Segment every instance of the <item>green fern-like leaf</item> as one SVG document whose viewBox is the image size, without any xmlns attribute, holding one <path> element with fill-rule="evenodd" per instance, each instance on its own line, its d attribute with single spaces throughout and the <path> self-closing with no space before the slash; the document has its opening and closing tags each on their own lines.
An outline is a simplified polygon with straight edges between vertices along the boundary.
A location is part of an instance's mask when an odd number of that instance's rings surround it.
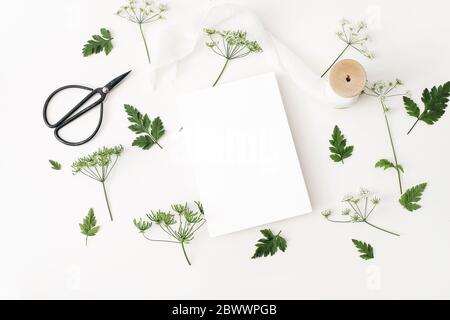
<svg viewBox="0 0 450 320">
<path fill-rule="evenodd" d="M 391 168 L 400 170 L 403 174 L 404 173 L 404 169 L 402 165 L 398 164 L 399 165 L 396 165 L 392 162 L 386 159 L 380 159 L 375 165 L 376 168 L 382 168 L 385 170 L 389 169 Z"/>
<path fill-rule="evenodd" d="M 329 147 L 330 153 L 331 151 L 330 158 L 336 162 L 340 162 L 344 163 L 344 159 L 348 158 L 352 155 L 354 148 L 353 146 L 347 146 L 347 141 L 338 126 L 335 126 L 332 134 L 332 138 L 333 139 L 329 140 L 331 146 Z"/>
<path fill-rule="evenodd" d="M 88 41 L 83 48 L 83 56 L 85 57 L 97 54 L 103 51 L 107 55 L 109 55 L 113 48 L 112 42 L 113 38 L 110 31 L 104 28 L 100 30 L 101 35 L 93 35 L 91 40 Z"/>
<path fill-rule="evenodd" d="M 423 193 L 427 187 L 427 183 L 423 183 L 418 185 L 417 185 L 409 189 L 400 197 L 399 201 L 402 206 L 409 211 L 412 212 L 421 208 L 421 205 L 417 203 L 421 200 Z"/>
<path fill-rule="evenodd" d="M 162 146 L 157 142 L 164 136 L 165 132 L 163 123 L 159 116 L 152 121 L 147 114 L 143 115 L 138 109 L 130 105 L 125 105 L 124 107 L 126 112 L 128 116 L 128 119 L 131 124 L 128 128 L 139 136 L 133 141 L 132 145 L 141 148 L 145 150 L 149 150 L 152 146 L 157 145 L 162 149 Z"/>
<path fill-rule="evenodd" d="M 407 111 L 408 115 L 413 116 L 411 117 L 419 118 L 420 116 L 420 110 L 416 102 L 411 99 L 411 98 L 404 96 L 403 99 L 406 111 Z"/>
<path fill-rule="evenodd" d="M 269 229 L 265 229 L 260 231 L 265 238 L 259 239 L 256 245 L 257 248 L 252 258 L 253 259 L 263 257 L 271 256 L 275 255 L 280 249 L 284 253 L 287 248 L 287 241 L 282 237 L 280 235 L 281 232 L 276 235 Z"/>
<path fill-rule="evenodd" d="M 96 216 L 95 218 L 94 210 L 91 207 L 88 212 L 87 216 L 83 219 L 83 223 L 79 224 L 80 230 L 82 234 L 86 236 L 86 247 L 87 245 L 89 236 L 90 237 L 92 237 L 96 235 L 100 229 L 100 226 L 97 226 Z"/>
<path fill-rule="evenodd" d="M 369 260 L 374 258 L 374 251 L 372 246 L 371 245 L 364 242 L 358 240 L 352 239 L 352 241 L 354 245 L 357 249 L 359 253 L 361 253 L 360 257 L 365 260 Z"/>
<path fill-rule="evenodd" d="M 421 99 L 424 105 L 424 109 L 421 113 L 417 103 L 408 97 L 403 97 L 405 108 L 408 114 L 413 117 L 418 118 L 408 133 L 408 135 L 419 121 L 423 121 L 429 125 L 433 125 L 435 123 L 444 115 L 449 101 L 450 93 L 450 81 L 442 85 L 433 87 L 431 90 L 427 89 L 423 91 Z"/>
<path fill-rule="evenodd" d="M 62 169 L 62 165 L 58 162 L 53 160 L 49 160 L 49 162 L 51 166 L 52 169 L 58 171 Z"/>
</svg>

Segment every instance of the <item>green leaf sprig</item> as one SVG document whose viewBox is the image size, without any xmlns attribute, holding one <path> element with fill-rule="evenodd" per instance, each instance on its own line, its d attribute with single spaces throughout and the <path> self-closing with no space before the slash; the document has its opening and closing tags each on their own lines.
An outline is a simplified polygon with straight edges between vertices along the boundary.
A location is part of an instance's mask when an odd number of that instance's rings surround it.
<svg viewBox="0 0 450 320">
<path fill-rule="evenodd" d="M 247 40 L 247 32 L 239 30 L 235 31 L 226 30 L 204 29 L 204 31 L 210 40 L 206 45 L 208 47 L 216 54 L 224 58 L 225 59 L 225 63 L 216 81 L 214 82 L 213 87 L 216 86 L 222 76 L 230 61 L 243 58 L 253 53 L 259 53 L 263 51 L 257 41 L 253 41 Z"/>
<path fill-rule="evenodd" d="M 138 24 L 145 48 L 149 64 L 151 64 L 151 60 L 150 49 L 145 36 L 143 28 L 143 25 L 161 20 L 165 18 L 164 14 L 168 11 L 168 7 L 163 4 L 158 4 L 154 1 L 142 0 L 128 0 L 126 5 L 121 7 L 116 13 L 118 16 L 136 24 Z"/>
<path fill-rule="evenodd" d="M 423 91 L 421 99 L 424 105 L 424 109 L 422 113 L 416 102 L 407 96 L 403 97 L 405 108 L 408 114 L 409 115 L 417 119 L 407 134 L 410 134 L 420 120 L 431 126 L 438 121 L 444 114 L 448 104 L 450 95 L 450 81 L 440 86 L 434 86 L 431 90 L 427 89 Z"/>
<path fill-rule="evenodd" d="M 80 223 L 79 225 L 81 233 L 86 236 L 85 243 L 86 247 L 88 244 L 88 238 L 91 237 L 95 236 L 99 231 L 101 226 L 97 226 L 97 222 L 94 211 L 91 207 L 88 212 L 87 216 L 83 219 L 83 223 Z"/>
<path fill-rule="evenodd" d="M 187 203 L 183 205 L 172 205 L 172 210 L 176 213 L 167 212 L 159 210 L 155 212 L 153 211 L 149 214 L 147 214 L 147 220 L 139 219 L 140 220 L 134 219 L 133 221 L 135 226 L 144 237 L 146 239 L 153 242 L 161 242 L 179 244 L 181 245 L 185 258 L 190 267 L 191 264 L 185 248 L 194 238 L 196 232 L 205 224 L 204 211 L 203 205 L 199 202 L 195 202 L 198 211 L 194 211 L 190 209 Z M 154 239 L 147 236 L 147 233 L 152 227 L 154 223 L 159 226 L 161 230 L 175 240 Z"/>
<path fill-rule="evenodd" d="M 404 170 L 402 165 L 398 164 L 397 165 L 386 159 L 380 159 L 375 165 L 376 168 L 381 168 L 385 170 L 391 169 L 400 170 L 403 174 L 404 172 Z"/>
<path fill-rule="evenodd" d="M 62 169 L 62 165 L 58 162 L 53 160 L 49 160 L 49 162 L 51 166 L 52 169 L 58 171 Z"/>
<path fill-rule="evenodd" d="M 139 110 L 134 107 L 130 105 L 125 105 L 125 110 L 128 115 L 128 119 L 131 124 L 128 128 L 139 136 L 133 141 L 132 145 L 139 147 L 145 150 L 149 149 L 156 144 L 162 149 L 163 148 L 158 142 L 161 137 L 165 134 L 164 126 L 162 121 L 159 116 L 152 121 L 147 114 L 143 115 Z"/>
<path fill-rule="evenodd" d="M 421 208 L 421 205 L 417 203 L 420 201 L 427 186 L 427 183 L 423 183 L 418 185 L 417 185 L 409 189 L 400 197 L 399 201 L 402 206 L 406 209 L 411 212 L 415 211 Z"/>
<path fill-rule="evenodd" d="M 373 97 L 377 98 L 381 105 L 387 130 L 394 160 L 393 164 L 390 160 L 385 159 L 379 160 L 374 167 L 378 167 L 386 169 L 391 168 L 395 169 L 397 176 L 399 186 L 400 194 L 403 194 L 403 189 L 401 175 L 404 171 L 403 166 L 399 164 L 397 154 L 394 143 L 390 124 L 388 114 L 390 110 L 387 105 L 386 101 L 391 98 L 404 95 L 405 93 L 398 94 L 394 92 L 399 86 L 403 85 L 402 81 L 398 79 L 389 82 L 379 81 L 374 83 L 366 85 L 363 94 Z M 390 162 L 393 165 L 389 165 Z"/>
<path fill-rule="evenodd" d="M 371 192 L 365 189 L 361 188 L 360 192 L 356 194 L 349 194 L 343 197 L 342 202 L 349 206 L 341 211 L 341 215 L 346 219 L 342 220 L 335 220 L 331 218 L 333 214 L 331 210 L 326 210 L 321 213 L 330 222 L 343 224 L 350 223 L 363 223 L 381 231 L 388 233 L 395 236 L 401 236 L 398 234 L 379 227 L 369 222 L 369 218 L 373 213 L 375 209 L 380 202 L 380 199 L 376 197 L 371 197 Z"/>
<path fill-rule="evenodd" d="M 369 260 L 374 259 L 374 251 L 373 247 L 369 244 L 358 240 L 352 239 L 352 242 L 357 249 L 360 254 L 361 252 L 360 258 L 362 258 L 364 260 Z"/>
<path fill-rule="evenodd" d="M 269 229 L 259 230 L 264 237 L 264 238 L 258 240 L 256 244 L 256 250 L 252 258 L 253 259 L 275 255 L 280 249 L 283 252 L 285 252 L 287 248 L 287 241 L 280 235 L 281 231 L 276 235 Z"/>
<path fill-rule="evenodd" d="M 347 146 L 347 141 L 345 137 L 342 133 L 339 127 L 336 125 L 334 128 L 332 135 L 331 140 L 329 140 L 331 146 L 329 147 L 330 153 L 331 151 L 330 157 L 333 161 L 338 162 L 344 163 L 344 159 L 348 158 L 352 155 L 354 148 L 353 146 Z"/>
<path fill-rule="evenodd" d="M 120 157 L 123 151 L 123 146 L 119 145 L 111 148 L 105 147 L 101 148 L 95 152 L 87 156 L 81 158 L 76 161 L 72 164 L 72 170 L 74 175 L 80 173 L 94 180 L 101 182 L 103 189 L 106 202 L 111 221 L 113 221 L 113 216 L 112 214 L 108 197 L 106 190 L 105 183 L 111 172 L 115 166 L 119 157 Z"/>
<path fill-rule="evenodd" d="M 370 59 L 374 59 L 374 54 L 367 49 L 367 43 L 369 39 L 367 32 L 367 25 L 365 22 L 361 21 L 355 24 L 345 19 L 341 19 L 341 29 L 336 34 L 340 40 L 347 44 L 343 50 L 321 76 L 323 78 L 343 55 L 349 48 L 353 48 L 364 56 Z"/>
<path fill-rule="evenodd" d="M 84 57 L 86 57 L 103 52 L 107 55 L 109 55 L 113 48 L 112 40 L 114 39 L 111 34 L 111 33 L 108 29 L 102 28 L 100 31 L 101 35 L 93 35 L 91 40 L 86 43 L 82 51 Z"/>
</svg>

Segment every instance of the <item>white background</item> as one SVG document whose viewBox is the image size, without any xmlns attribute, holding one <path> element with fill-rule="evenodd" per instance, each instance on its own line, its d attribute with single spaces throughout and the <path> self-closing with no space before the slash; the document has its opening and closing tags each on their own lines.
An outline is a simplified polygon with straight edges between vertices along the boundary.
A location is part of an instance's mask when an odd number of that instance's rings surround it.
<svg viewBox="0 0 450 320">
<path fill-rule="evenodd" d="M 410 186 L 423 182 L 429 183 L 420 211 L 409 213 L 398 204 L 397 184 L 393 173 L 373 168 L 377 159 L 392 156 L 381 109 L 374 99 L 363 98 L 358 105 L 346 110 L 330 110 L 307 97 L 286 78 L 279 79 L 284 102 L 314 210 L 313 214 L 271 225 L 272 230 L 282 230 L 289 243 L 287 252 L 267 259 L 251 260 L 259 229 L 211 239 L 204 228 L 188 248 L 193 266 L 186 265 L 180 248 L 149 243 L 139 236 L 131 222 L 134 217 L 144 216 L 150 209 L 167 208 L 172 203 L 196 200 L 197 191 L 180 143 L 173 94 L 169 87 L 153 93 L 139 32 L 136 26 L 113 15 L 123 1 L 117 0 L 44 0 L 38 1 L 6 1 L 2 4 L 0 70 L 1 121 L 0 198 L 1 230 L 0 298 L 130 298 L 148 299 L 171 298 L 450 298 L 448 245 L 450 222 L 448 197 L 450 186 L 448 137 L 450 133 L 450 118 L 447 114 L 433 127 L 421 123 L 409 137 L 405 134 L 414 120 L 405 114 L 400 99 L 391 101 L 391 121 L 400 161 L 405 166 L 404 185 Z M 423 88 L 449 81 L 450 32 L 449 5 L 443 1 L 340 1 L 251 0 L 239 2 L 250 6 L 269 30 L 299 55 L 318 73 L 327 67 L 344 45 L 334 34 L 342 17 L 369 19 L 373 40 L 370 45 L 378 56 L 373 62 L 349 52 L 348 57 L 356 57 L 365 65 L 370 80 L 401 78 L 417 100 Z M 74 83 L 99 86 L 130 68 L 135 71 L 107 100 L 103 129 L 94 141 L 82 147 L 72 148 L 59 144 L 42 122 L 42 105 L 49 93 L 58 86 Z M 337 208 L 344 194 L 357 190 L 362 185 L 376 192 L 382 201 L 372 221 L 402 234 L 399 239 L 361 225 L 337 225 L 326 222 L 319 213 L 325 208 Z M 75 159 L 103 145 L 113 145 L 123 143 L 126 149 L 108 183 L 115 222 L 109 223 L 100 184 L 81 176 L 71 176 L 70 165 Z M 123 103 L 133 104 L 153 116 L 159 115 L 164 119 L 167 130 L 163 151 L 156 148 L 145 152 L 129 146 L 134 136 L 128 129 Z M 354 156 L 343 166 L 331 162 L 328 156 L 328 138 L 335 123 L 342 128 L 355 148 Z M 102 27 L 109 27 L 115 36 L 115 48 L 110 56 L 83 58 L 80 51 L 85 41 Z M 223 63 L 211 54 L 202 63 L 182 67 L 181 74 L 194 74 L 199 83 L 207 85 Z M 102 230 L 86 248 L 77 226 L 91 206 L 95 208 Z M 352 237 L 369 242 L 374 246 L 376 259 L 368 262 L 361 260 L 351 242 Z M 249 60 L 229 69 L 223 81 L 244 78 Z M 49 169 L 48 159 L 58 160 L 65 166 L 62 172 Z M 151 45 L 152 29 L 150 25 L 146 30 Z M 193 7 L 202 1 L 188 0 Z"/>
</svg>

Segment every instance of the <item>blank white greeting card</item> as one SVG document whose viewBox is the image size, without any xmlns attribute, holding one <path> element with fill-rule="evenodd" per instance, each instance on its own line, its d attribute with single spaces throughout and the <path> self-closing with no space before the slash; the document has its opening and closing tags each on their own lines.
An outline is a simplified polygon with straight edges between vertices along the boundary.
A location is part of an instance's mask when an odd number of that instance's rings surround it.
<svg viewBox="0 0 450 320">
<path fill-rule="evenodd" d="M 266 224 L 304 214 L 312 211 L 310 202 L 275 76 L 271 73 L 203 90 L 178 97 L 177 102 L 185 141 L 194 169 L 201 200 L 204 206 L 208 228 L 211 236 L 218 236 Z"/>
</svg>

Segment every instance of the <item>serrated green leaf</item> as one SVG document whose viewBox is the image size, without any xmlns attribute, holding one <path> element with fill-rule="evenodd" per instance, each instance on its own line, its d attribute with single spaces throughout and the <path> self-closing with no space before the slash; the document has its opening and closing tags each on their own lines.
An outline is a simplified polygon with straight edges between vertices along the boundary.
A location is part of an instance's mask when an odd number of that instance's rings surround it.
<svg viewBox="0 0 450 320">
<path fill-rule="evenodd" d="M 141 112 L 136 108 L 130 105 L 125 105 L 124 107 L 126 112 L 128 115 L 128 121 L 133 124 L 128 127 L 131 131 L 132 131 L 137 134 L 144 134 L 149 132 L 151 122 L 147 115 L 143 116 Z"/>
<path fill-rule="evenodd" d="M 445 113 L 449 101 L 450 93 L 450 81 L 440 86 L 434 86 L 431 90 L 427 89 L 423 91 L 421 99 L 424 105 L 424 109 L 422 113 L 420 113 L 420 110 L 416 103 L 411 99 L 407 97 L 403 97 L 404 103 L 408 114 L 418 119 L 416 121 L 422 121 L 430 125 L 432 125 L 438 121 Z M 416 122 L 409 132 L 413 129 L 417 122 Z"/>
<path fill-rule="evenodd" d="M 376 168 L 382 168 L 385 170 L 392 168 L 393 169 L 397 169 L 403 173 L 404 173 L 404 169 L 402 165 L 400 164 L 396 165 L 392 162 L 386 159 L 380 159 L 375 165 Z"/>
<path fill-rule="evenodd" d="M 405 107 L 406 110 L 409 115 L 416 118 L 419 118 L 420 114 L 420 110 L 418 106 L 413 100 L 408 97 L 404 96 L 403 99 Z"/>
<path fill-rule="evenodd" d="M 347 146 L 347 141 L 338 126 L 335 126 L 333 131 L 331 140 L 329 140 L 330 145 L 329 149 L 331 153 L 330 158 L 335 162 L 340 162 L 344 163 L 344 159 L 348 158 L 352 155 L 354 148 L 353 146 Z"/>
<path fill-rule="evenodd" d="M 94 54 L 97 54 L 104 51 L 106 55 L 109 55 L 113 48 L 112 40 L 113 40 L 112 36 L 110 31 L 104 28 L 100 30 L 101 35 L 93 35 L 92 38 L 94 40 L 89 40 L 84 46 L 82 51 L 84 57 L 90 56 Z"/>
<path fill-rule="evenodd" d="M 283 252 L 285 252 L 287 248 L 287 242 L 284 238 L 280 237 L 278 237 L 278 248 Z"/>
<path fill-rule="evenodd" d="M 165 130 L 162 122 L 160 118 L 161 117 L 156 117 L 151 124 L 151 134 L 156 140 L 157 141 L 165 134 Z"/>
<path fill-rule="evenodd" d="M 82 234 L 86 236 L 86 244 L 87 246 L 87 241 L 89 237 L 93 237 L 94 236 L 99 232 L 101 226 L 97 226 L 97 223 L 94 211 L 91 207 L 88 212 L 87 216 L 83 219 L 83 223 L 79 224 L 80 230 Z"/>
<path fill-rule="evenodd" d="M 375 165 L 376 168 L 384 168 L 382 169 L 386 170 L 390 168 L 395 168 L 395 164 L 390 161 L 386 159 L 380 159 Z"/>
<path fill-rule="evenodd" d="M 104 51 L 106 55 L 109 55 L 111 52 L 113 48 L 113 46 L 111 42 L 106 42 L 108 43 L 105 43 L 104 47 Z"/>
<path fill-rule="evenodd" d="M 256 250 L 252 258 L 253 259 L 263 257 L 271 256 L 275 255 L 278 250 L 285 252 L 287 248 L 287 241 L 282 237 L 280 235 L 281 232 L 276 235 L 269 229 L 259 230 L 265 238 L 259 239 L 256 245 Z"/>
<path fill-rule="evenodd" d="M 418 185 L 417 185 L 409 189 L 400 197 L 399 201 L 402 206 L 409 211 L 412 212 L 421 208 L 421 205 L 417 203 L 421 200 L 423 193 L 427 187 L 427 183 L 423 183 Z"/>
<path fill-rule="evenodd" d="M 50 165 L 51 163 L 51 168 L 54 170 L 61 170 L 62 166 L 59 162 L 53 160 L 49 160 Z"/>
<path fill-rule="evenodd" d="M 341 162 L 341 158 L 342 159 L 340 155 L 335 154 L 331 154 L 330 157 L 333 161 L 337 162 Z"/>
<path fill-rule="evenodd" d="M 144 129 L 145 127 L 145 133 L 149 133 L 147 132 L 149 131 L 152 124 L 151 120 L 150 119 L 147 114 L 145 114 L 142 119 L 142 125 Z"/>
<path fill-rule="evenodd" d="M 159 116 L 152 121 L 147 114 L 143 115 L 138 109 L 130 105 L 124 105 L 125 110 L 128 116 L 128 120 L 131 124 L 128 128 L 135 133 L 139 135 L 133 142 L 132 145 L 139 147 L 145 150 L 149 149 L 156 144 L 162 148 L 158 142 L 161 137 L 165 134 L 165 130 L 162 122 Z"/>
<path fill-rule="evenodd" d="M 99 230 L 100 228 L 100 226 L 95 226 L 97 227 L 94 227 L 87 232 L 87 235 L 90 236 L 95 236 Z"/>
<path fill-rule="evenodd" d="M 155 143 L 153 139 L 148 135 L 145 135 L 137 137 L 133 142 L 132 145 L 133 146 L 139 147 L 145 150 L 149 150 Z"/>
<path fill-rule="evenodd" d="M 265 229 L 260 231 L 266 239 L 271 240 L 275 237 L 275 236 L 271 230 L 269 229 Z"/>
<path fill-rule="evenodd" d="M 113 39 L 111 33 L 108 29 L 104 28 L 103 27 L 100 31 L 103 38 L 104 38 L 108 40 L 112 40 Z"/>
<path fill-rule="evenodd" d="M 372 246 L 371 245 L 364 242 L 358 240 L 352 239 L 352 241 L 354 245 L 357 249 L 359 253 L 361 253 L 360 257 L 365 260 L 369 260 L 374 258 L 374 251 Z"/>
</svg>

